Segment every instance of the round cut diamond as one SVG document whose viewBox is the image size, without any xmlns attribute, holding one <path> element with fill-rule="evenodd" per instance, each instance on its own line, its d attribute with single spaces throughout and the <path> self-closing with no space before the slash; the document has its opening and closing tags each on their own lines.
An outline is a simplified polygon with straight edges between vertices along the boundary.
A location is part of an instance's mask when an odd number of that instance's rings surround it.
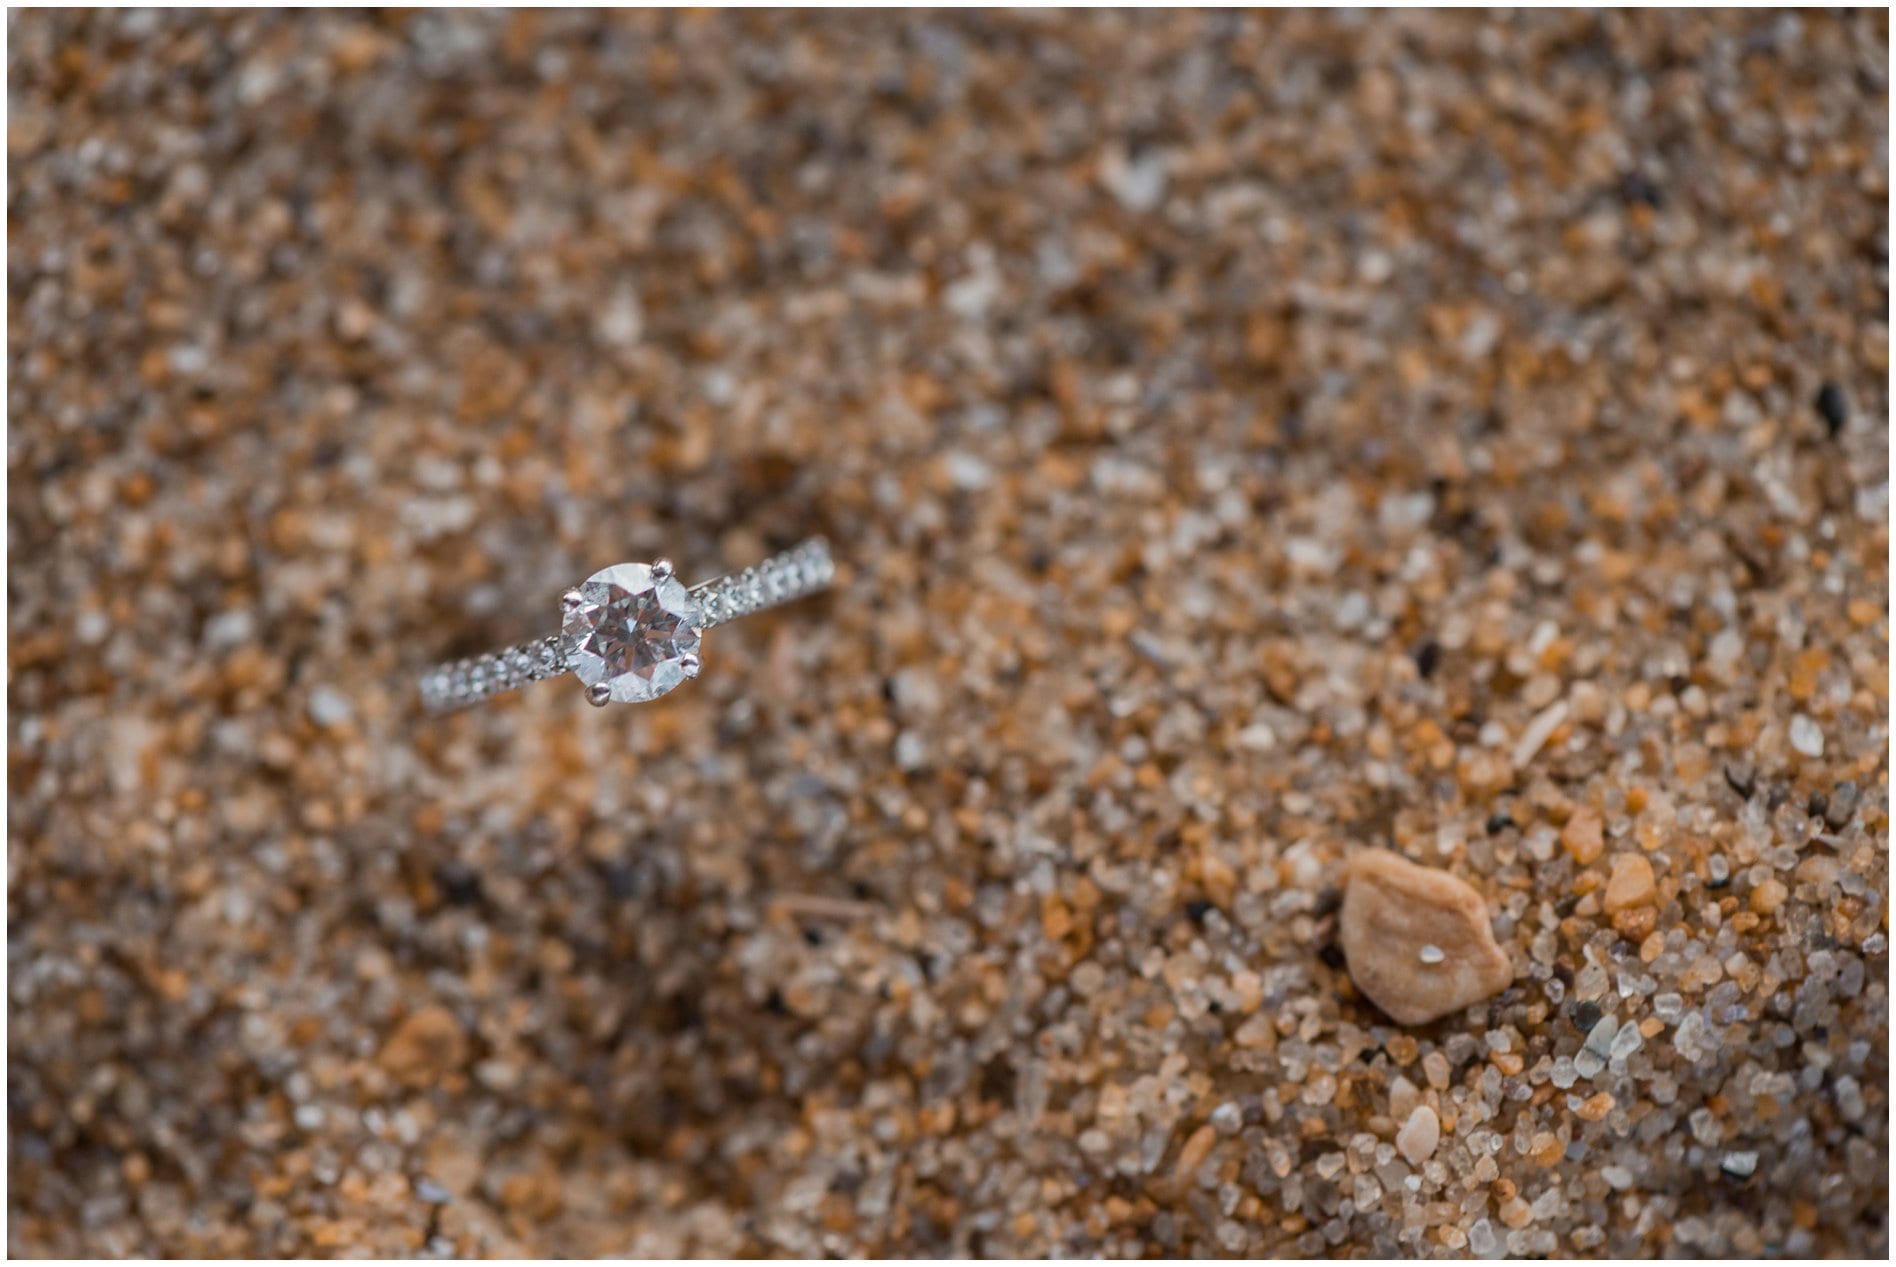
<svg viewBox="0 0 1896 1267">
<path fill-rule="evenodd" d="M 696 673 L 704 615 L 699 604 L 674 576 L 657 577 L 648 564 L 628 563 L 602 569 L 577 587 L 583 600 L 563 614 L 563 628 L 575 673 L 589 688 L 604 682 L 614 702 L 642 702 L 662 696 Z"/>
</svg>

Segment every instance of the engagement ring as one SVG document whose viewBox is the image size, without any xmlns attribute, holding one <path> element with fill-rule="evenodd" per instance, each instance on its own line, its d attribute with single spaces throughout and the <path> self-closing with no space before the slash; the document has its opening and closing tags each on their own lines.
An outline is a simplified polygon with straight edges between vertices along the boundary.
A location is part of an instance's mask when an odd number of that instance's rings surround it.
<svg viewBox="0 0 1896 1267">
<path fill-rule="evenodd" d="M 435 666 L 421 676 L 422 703 L 432 712 L 443 712 L 477 703 L 501 692 L 571 672 L 585 685 L 588 700 L 594 705 L 655 700 L 700 673 L 702 632 L 736 618 L 824 590 L 833 581 L 834 567 L 826 541 L 816 537 L 742 572 L 687 588 L 675 577 L 671 561 L 619 564 L 597 572 L 561 595 L 561 632 L 479 656 Z"/>
</svg>

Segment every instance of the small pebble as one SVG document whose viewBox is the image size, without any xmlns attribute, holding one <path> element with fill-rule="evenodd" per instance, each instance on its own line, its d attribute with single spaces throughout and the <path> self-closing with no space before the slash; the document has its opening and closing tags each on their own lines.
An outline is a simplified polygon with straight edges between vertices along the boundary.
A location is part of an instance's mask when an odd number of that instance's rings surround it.
<svg viewBox="0 0 1896 1267">
<path fill-rule="evenodd" d="M 414 1086 L 431 1084 L 459 1068 L 466 1061 L 467 1047 L 464 1031 L 452 1012 L 445 1007 L 429 1006 L 410 1014 L 398 1025 L 382 1048 L 379 1059 L 383 1067 L 399 1081 Z"/>
<path fill-rule="evenodd" d="M 1586 1121 L 1592 1122 L 1602 1120 L 1615 1104 L 1615 1097 L 1607 1092 L 1600 1092 L 1584 1101 L 1575 1111 L 1579 1117 Z"/>
<path fill-rule="evenodd" d="M 1650 902 L 1659 887 L 1653 878 L 1653 867 L 1644 854 L 1617 854 L 1613 859 L 1613 874 L 1606 881 L 1606 909 L 1608 913 L 1640 907 Z"/>
<path fill-rule="evenodd" d="M 1792 719 L 1789 730 L 1789 741 L 1794 750 L 1807 757 L 1821 757 L 1825 749 L 1824 735 L 1815 722 L 1803 714 L 1797 714 Z"/>
<path fill-rule="evenodd" d="M 330 728 L 346 723 L 353 716 L 353 708 L 348 698 L 329 685 L 319 685 L 311 692 L 308 704 L 309 718 L 319 727 Z"/>
<path fill-rule="evenodd" d="M 1551 704 L 1535 716 L 1524 729 L 1513 750 L 1512 762 L 1516 769 L 1525 768 L 1567 718 L 1569 704 L 1563 699 Z"/>
<path fill-rule="evenodd" d="M 1204 1163 L 1216 1141 L 1217 1132 L 1213 1124 L 1207 1123 L 1198 1128 L 1186 1141 L 1175 1163 L 1174 1178 L 1177 1182 L 1188 1183 L 1194 1178 L 1199 1167 Z"/>
<path fill-rule="evenodd" d="M 1406 1121 L 1421 1102 L 1421 1091 L 1406 1076 L 1398 1075 L 1390 1082 L 1390 1116 L 1398 1122 Z"/>
<path fill-rule="evenodd" d="M 1486 1217 L 1478 1220 L 1468 1230 L 1468 1247 L 1472 1254 L 1478 1257 L 1487 1257 L 1498 1253 L 1501 1247 L 1490 1222 Z"/>
<path fill-rule="evenodd" d="M 1418 1166 L 1433 1156 L 1439 1141 L 1440 1123 L 1436 1112 L 1425 1103 L 1414 1108 L 1399 1131 L 1396 1140 L 1397 1149 L 1412 1166 Z"/>
<path fill-rule="evenodd" d="M 1424 1024 L 1498 993 L 1512 981 L 1512 965 L 1494 940 L 1485 901 L 1470 885 L 1445 871 L 1419 866 L 1387 850 L 1361 849 L 1351 859 L 1340 919 L 1340 939 L 1352 977 L 1367 998 L 1400 1024 Z"/>
<path fill-rule="evenodd" d="M 1842 830 L 1853 818 L 1860 796 L 1860 789 L 1855 781 L 1843 781 L 1833 788 L 1829 798 L 1829 803 L 1823 815 L 1826 825 L 1834 831 Z"/>
<path fill-rule="evenodd" d="M 1848 404 L 1843 391 L 1833 382 L 1826 381 L 1821 387 L 1814 402 L 1829 435 L 1834 439 L 1848 423 Z"/>
<path fill-rule="evenodd" d="M 1569 819 L 1562 832 L 1562 843 L 1577 863 L 1586 866 L 1597 860 L 1604 848 L 1603 818 L 1599 811 L 1589 806 L 1577 809 Z"/>
<path fill-rule="evenodd" d="M 1653 900 L 1656 890 L 1654 871 L 1649 860 L 1642 854 L 1628 852 L 1617 854 L 1613 860 L 1611 873 L 1605 890 L 1604 905 L 1607 912 L 1612 913 L 1645 905 Z"/>
<path fill-rule="evenodd" d="M 1606 1015 L 1601 1017 L 1589 1032 L 1583 1046 L 1583 1050 L 1598 1057 L 1604 1058 L 1609 1054 L 1620 1027 L 1618 1020 L 1613 1015 Z"/>
</svg>

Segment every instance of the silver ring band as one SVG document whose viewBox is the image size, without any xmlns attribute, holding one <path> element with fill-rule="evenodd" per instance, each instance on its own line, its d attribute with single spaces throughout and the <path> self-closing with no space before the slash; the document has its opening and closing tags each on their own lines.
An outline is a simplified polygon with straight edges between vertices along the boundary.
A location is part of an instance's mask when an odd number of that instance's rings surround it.
<svg viewBox="0 0 1896 1267">
<path fill-rule="evenodd" d="M 732 620 L 825 590 L 836 574 L 826 540 L 814 537 L 753 567 L 687 588 L 676 580 L 669 562 L 621 564 L 602 570 L 561 596 L 561 631 L 481 655 L 433 666 L 419 677 L 423 707 L 436 714 L 466 707 L 506 691 L 571 672 L 581 677 L 591 703 L 638 702 L 659 697 L 700 672 L 702 632 Z"/>
</svg>

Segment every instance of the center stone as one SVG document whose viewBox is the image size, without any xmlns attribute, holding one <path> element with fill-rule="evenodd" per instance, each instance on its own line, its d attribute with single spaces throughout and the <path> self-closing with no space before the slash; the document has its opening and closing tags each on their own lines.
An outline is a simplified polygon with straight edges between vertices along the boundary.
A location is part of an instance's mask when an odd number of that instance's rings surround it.
<svg viewBox="0 0 1896 1267">
<path fill-rule="evenodd" d="M 643 702 L 662 696 L 687 679 L 686 660 L 699 654 L 703 613 L 698 603 L 674 576 L 656 579 L 649 564 L 625 563 L 596 572 L 578 587 L 583 601 L 563 615 L 563 629 L 575 674 L 589 687 L 605 682 L 615 702 Z"/>
</svg>

